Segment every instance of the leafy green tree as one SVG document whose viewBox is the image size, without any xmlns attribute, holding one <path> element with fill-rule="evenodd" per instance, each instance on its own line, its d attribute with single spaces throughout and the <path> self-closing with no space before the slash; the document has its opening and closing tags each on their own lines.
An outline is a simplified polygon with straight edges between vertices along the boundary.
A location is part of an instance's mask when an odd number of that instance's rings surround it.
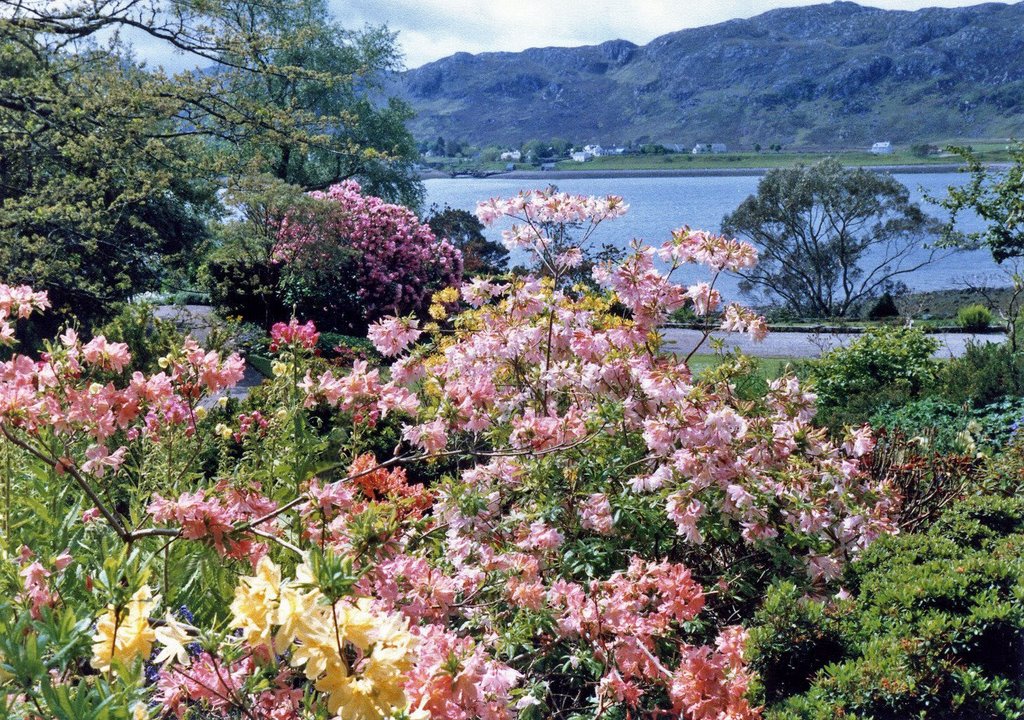
<svg viewBox="0 0 1024 720">
<path fill-rule="evenodd" d="M 474 214 L 464 210 L 452 208 L 446 205 L 443 210 L 438 210 L 435 205 L 426 221 L 438 239 L 446 239 L 457 249 L 461 251 L 463 258 L 463 273 L 467 275 L 494 275 L 504 273 L 507 269 L 509 252 L 503 245 L 486 239 L 483 233 L 484 226 Z"/>
<path fill-rule="evenodd" d="M 747 198 L 734 212 L 723 218 L 723 232 L 750 240 L 759 249 L 760 259 L 753 269 L 741 271 L 741 290 L 772 300 L 779 300 L 789 309 L 803 316 L 844 317 L 860 304 L 892 287 L 900 276 L 916 271 L 933 260 L 936 250 L 916 253 L 933 224 L 915 203 L 910 202 L 907 188 L 890 176 L 863 169 L 845 169 L 837 160 L 829 159 L 810 166 L 771 170 L 759 183 L 757 194 Z"/>
<path fill-rule="evenodd" d="M 990 250 L 995 260 L 1000 263 L 1008 259 L 1024 256 L 1024 143 L 1017 143 L 1011 150 L 1012 166 L 1003 172 L 992 170 L 982 163 L 970 148 L 954 147 L 947 148 L 965 161 L 964 170 L 970 174 L 970 181 L 961 187 L 949 186 L 946 198 L 932 200 L 950 212 L 950 219 L 946 225 L 943 239 L 946 244 L 971 248 L 984 247 Z M 957 227 L 964 212 L 974 212 L 985 224 L 984 230 L 964 232 Z"/>
<path fill-rule="evenodd" d="M 80 0 L 58 3 L 0 0 L 0 258 L 7 282 L 25 282 L 49 291 L 59 311 L 76 313 L 87 323 L 102 319 L 114 303 L 140 291 L 158 288 L 175 270 L 189 276 L 198 264 L 207 222 L 216 215 L 216 190 L 227 178 L 266 173 L 304 188 L 323 187 L 343 178 L 358 177 L 370 192 L 417 203 L 423 190 L 409 171 L 416 148 L 404 125 L 409 110 L 399 103 L 371 101 L 387 74 L 399 67 L 393 34 L 382 28 L 349 33 L 331 21 L 323 0 L 264 3 L 257 0 Z M 118 33 L 128 30 L 179 49 L 204 68 L 173 75 L 144 67 Z"/>
<path fill-rule="evenodd" d="M 0 20 L 0 265 L 7 282 L 23 282 L 48 291 L 59 316 L 73 312 L 86 322 L 99 318 L 117 301 L 142 290 L 155 289 L 170 270 L 187 266 L 205 233 L 204 224 L 215 201 L 213 180 L 192 170 L 207 157 L 206 146 L 198 136 L 180 136 L 172 119 L 182 106 L 172 98 L 157 99 L 152 77 L 107 51 L 86 47 L 75 54 L 45 51 L 31 34 Z"/>
</svg>

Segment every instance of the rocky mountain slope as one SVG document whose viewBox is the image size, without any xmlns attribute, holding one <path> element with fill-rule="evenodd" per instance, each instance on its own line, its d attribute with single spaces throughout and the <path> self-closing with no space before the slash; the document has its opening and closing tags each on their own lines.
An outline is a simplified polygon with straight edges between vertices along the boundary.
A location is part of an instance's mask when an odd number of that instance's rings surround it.
<svg viewBox="0 0 1024 720">
<path fill-rule="evenodd" d="M 964 8 L 890 12 L 843 1 L 800 8 L 774 10 L 756 17 L 670 33 L 641 46 L 620 40 L 587 47 L 530 49 L 519 53 L 456 54 L 402 74 L 394 91 L 418 112 L 410 127 L 419 139 L 442 137 L 480 144 L 514 145 L 532 139 L 562 138 L 579 143 L 663 142 L 690 145 L 699 142 L 723 142 L 735 146 L 781 143 L 789 147 L 851 148 L 878 140 L 906 143 L 963 138 L 1024 137 L 1024 4 L 987 4 Z"/>
</svg>

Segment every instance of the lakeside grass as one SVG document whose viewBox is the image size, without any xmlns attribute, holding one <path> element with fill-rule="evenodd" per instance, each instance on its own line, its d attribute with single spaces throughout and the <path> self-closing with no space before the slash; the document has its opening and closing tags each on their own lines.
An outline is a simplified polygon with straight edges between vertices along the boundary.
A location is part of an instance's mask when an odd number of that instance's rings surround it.
<svg viewBox="0 0 1024 720">
<path fill-rule="evenodd" d="M 673 153 L 661 155 L 625 155 L 597 157 L 582 163 L 564 159 L 554 163 L 557 171 L 624 171 L 764 169 L 791 167 L 801 164 L 809 164 L 831 157 L 839 159 L 844 165 L 863 167 L 892 166 L 941 166 L 962 163 L 958 156 L 944 152 L 923 157 L 910 152 L 908 148 L 899 148 L 891 154 L 876 155 L 866 151 L 848 151 L 731 152 L 712 154 Z M 507 171 L 508 162 L 484 162 L 463 158 L 444 158 L 428 164 L 431 168 L 450 173 L 469 173 L 476 172 L 497 173 Z M 989 163 L 1011 162 L 1006 142 L 952 140 L 939 146 L 958 144 L 971 146 L 979 160 Z M 534 171 L 539 167 L 526 163 L 515 163 L 516 171 Z"/>
</svg>

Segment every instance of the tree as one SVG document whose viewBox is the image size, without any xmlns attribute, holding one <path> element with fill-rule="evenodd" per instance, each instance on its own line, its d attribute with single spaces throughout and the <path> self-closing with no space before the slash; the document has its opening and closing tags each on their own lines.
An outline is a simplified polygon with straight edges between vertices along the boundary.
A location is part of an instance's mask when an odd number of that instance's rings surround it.
<svg viewBox="0 0 1024 720">
<path fill-rule="evenodd" d="M 812 165 L 771 171 L 759 182 L 757 194 L 747 198 L 734 212 L 723 218 L 723 233 L 747 238 L 759 249 L 760 261 L 754 269 L 740 271 L 742 291 L 781 301 L 791 310 L 801 315 L 819 317 L 843 317 L 865 301 L 894 286 L 899 278 L 918 269 L 934 259 L 935 249 L 915 254 L 933 223 L 910 199 L 906 188 L 892 177 L 864 169 L 845 169 L 834 158 Z"/>
<path fill-rule="evenodd" d="M 101 320 L 114 303 L 140 291 L 157 288 L 171 270 L 188 266 L 205 234 L 205 223 L 215 203 L 215 186 L 210 175 L 196 172 L 196 168 L 209 159 L 206 144 L 197 135 L 181 134 L 172 118 L 182 107 L 178 100 L 159 96 L 154 77 L 112 53 L 88 46 L 71 53 L 48 50 L 35 36 L 5 20 L 0 22 L 0 262 L 5 280 L 30 283 L 48 291 L 56 313 L 49 318 L 51 325 L 73 311 L 84 322 Z"/>
<path fill-rule="evenodd" d="M 997 263 L 1001 263 L 1007 259 L 1024 256 L 1024 143 L 1018 143 L 1010 150 L 1014 164 L 1004 172 L 996 172 L 986 167 L 970 148 L 958 147 L 946 148 L 966 161 L 965 171 L 972 177 L 964 187 L 950 186 L 946 198 L 930 199 L 949 211 L 951 217 L 944 228 L 943 242 L 948 245 L 971 248 L 988 247 Z M 966 233 L 957 229 L 959 219 L 964 211 L 975 212 L 987 225 L 981 231 Z"/>
<path fill-rule="evenodd" d="M 463 261 L 463 274 L 468 275 L 495 275 L 503 273 L 507 270 L 509 251 L 500 244 L 486 239 L 483 233 L 484 226 L 475 215 L 465 210 L 454 209 L 446 205 L 443 210 L 438 210 L 435 205 L 426 221 L 437 238 L 446 240 L 462 253 Z"/>
<path fill-rule="evenodd" d="M 28 282 L 48 290 L 57 310 L 76 313 L 86 323 L 102 319 L 113 304 L 143 290 L 157 289 L 176 267 L 195 269 L 206 223 L 216 215 L 216 190 L 227 178 L 265 172 L 305 188 L 325 186 L 341 178 L 359 176 L 368 187 L 387 197 L 418 201 L 422 188 L 408 171 L 415 149 L 404 124 L 408 111 L 399 103 L 371 103 L 369 95 L 399 62 L 393 35 L 382 28 L 350 33 L 332 23 L 322 0 L 265 3 L 254 0 L 73 0 L 67 4 L 0 0 L 0 257 L 7 281 Z M 127 29 L 170 44 L 208 67 L 172 76 L 139 63 L 118 32 Z"/>
</svg>

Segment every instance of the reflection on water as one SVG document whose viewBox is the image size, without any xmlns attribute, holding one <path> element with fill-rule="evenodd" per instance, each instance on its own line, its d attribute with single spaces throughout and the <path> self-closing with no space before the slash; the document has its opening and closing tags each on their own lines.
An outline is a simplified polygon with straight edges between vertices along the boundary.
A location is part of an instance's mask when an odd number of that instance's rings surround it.
<svg viewBox="0 0 1024 720">
<path fill-rule="evenodd" d="M 559 179 L 554 182 L 562 191 L 590 195 L 619 194 L 631 207 L 624 218 L 606 222 L 595 235 L 595 242 L 626 246 L 634 237 L 658 245 L 667 238 L 670 230 L 684 225 L 717 231 L 724 215 L 732 211 L 749 195 L 755 193 L 759 177 L 726 177 L 584 178 Z M 913 290 L 932 290 L 964 286 L 964 282 L 997 286 L 1009 284 L 1006 274 L 995 264 L 988 252 L 979 250 L 949 254 L 914 272 L 900 277 Z M 473 211 L 478 200 L 515 195 L 519 190 L 544 187 L 544 180 L 475 179 L 434 179 L 425 181 L 428 203 Z M 924 202 L 924 195 L 942 196 L 949 185 L 963 183 L 966 176 L 956 173 L 894 175 L 910 190 L 912 199 L 934 217 L 945 218 L 941 209 Z M 685 268 L 680 280 L 691 283 L 706 276 L 701 268 Z M 906 266 L 914 266 L 929 255 L 929 250 L 923 247 L 906 259 Z M 719 281 L 722 288 L 735 298 L 735 280 Z M 486 232 L 491 239 L 500 240 L 500 227 L 492 227 Z M 975 230 L 981 226 L 973 217 L 962 229 Z"/>
</svg>

